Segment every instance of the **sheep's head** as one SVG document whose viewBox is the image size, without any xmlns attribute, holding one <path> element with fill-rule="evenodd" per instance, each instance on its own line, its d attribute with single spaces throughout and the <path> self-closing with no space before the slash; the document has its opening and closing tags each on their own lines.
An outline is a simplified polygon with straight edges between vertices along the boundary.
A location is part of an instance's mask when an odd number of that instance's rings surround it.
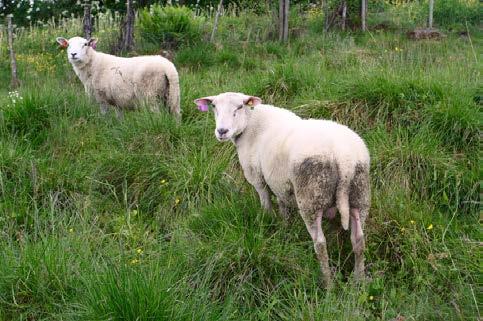
<svg viewBox="0 0 483 321">
<path fill-rule="evenodd" d="M 97 39 L 93 38 L 87 40 L 81 37 L 74 37 L 68 40 L 59 36 L 56 40 L 63 48 L 67 48 L 67 53 L 68 59 L 71 64 L 79 66 L 88 63 L 90 58 L 89 51 L 96 48 Z"/>
<path fill-rule="evenodd" d="M 261 98 L 246 95 L 241 93 L 229 93 L 223 93 L 216 96 L 210 96 L 197 99 L 194 101 L 197 105 L 199 110 L 204 111 L 209 111 L 209 105 L 213 106 L 212 110 L 214 114 L 216 123 L 215 136 L 220 141 L 225 141 L 233 139 L 242 133 L 248 124 L 250 109 L 261 103 Z"/>
</svg>

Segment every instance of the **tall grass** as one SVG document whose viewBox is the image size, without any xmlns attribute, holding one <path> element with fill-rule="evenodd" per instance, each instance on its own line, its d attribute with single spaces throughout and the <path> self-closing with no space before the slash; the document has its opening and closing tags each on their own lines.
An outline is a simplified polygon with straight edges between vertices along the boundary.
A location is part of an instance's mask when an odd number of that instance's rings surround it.
<svg viewBox="0 0 483 321">
<path fill-rule="evenodd" d="M 174 57 L 181 76 L 183 122 L 178 125 L 166 111 L 156 115 L 143 111 L 127 113 L 121 122 L 114 115 L 100 116 L 96 103 L 85 97 L 84 90 L 53 38 L 58 35 L 71 36 L 75 30 L 56 25 L 20 33 L 16 42 L 22 86 L 18 94 L 24 99 L 13 99 L 4 81 L 0 90 L 0 312 L 0 320 L 393 320 L 399 316 L 411 320 L 478 320 L 477 285 L 478 274 L 479 146 L 479 64 L 474 57 L 474 45 L 480 43 L 481 34 L 471 34 L 473 43 L 450 34 L 444 41 L 411 42 L 399 33 L 347 34 L 317 34 L 305 28 L 304 34 L 285 45 L 267 41 L 271 17 L 248 15 L 221 17 L 219 43 L 182 46 Z M 334 119 L 357 130 L 367 142 L 372 156 L 372 205 L 366 233 L 368 282 L 357 285 L 351 280 L 352 258 L 348 233 L 341 230 L 336 221 L 323 223 L 337 286 L 327 292 L 319 286 L 319 270 L 308 233 L 296 212 L 288 225 L 275 213 L 263 213 L 254 189 L 244 180 L 233 146 L 215 141 L 213 115 L 197 112 L 192 99 L 224 91 L 240 91 L 259 96 L 266 102 L 290 109 L 303 117 Z M 139 38 L 136 53 L 156 54 L 159 49 Z M 0 80 L 8 76 L 7 52 L 0 49 Z M 100 50 L 107 52 L 110 32 L 108 28 L 99 31 Z"/>
</svg>

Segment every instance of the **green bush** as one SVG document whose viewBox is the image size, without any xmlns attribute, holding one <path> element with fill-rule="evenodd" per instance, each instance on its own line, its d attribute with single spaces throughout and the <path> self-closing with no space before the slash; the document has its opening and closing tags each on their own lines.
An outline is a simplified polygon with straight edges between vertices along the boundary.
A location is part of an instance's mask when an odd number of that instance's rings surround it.
<svg viewBox="0 0 483 321">
<path fill-rule="evenodd" d="M 148 41 L 157 43 L 161 42 L 165 48 L 176 48 L 184 44 L 192 44 L 200 41 L 202 34 L 201 24 L 199 19 L 195 17 L 191 9 L 183 6 L 179 7 L 171 6 L 163 7 L 159 5 L 154 5 L 149 9 L 142 9 L 139 16 L 139 25 L 142 37 Z"/>
</svg>

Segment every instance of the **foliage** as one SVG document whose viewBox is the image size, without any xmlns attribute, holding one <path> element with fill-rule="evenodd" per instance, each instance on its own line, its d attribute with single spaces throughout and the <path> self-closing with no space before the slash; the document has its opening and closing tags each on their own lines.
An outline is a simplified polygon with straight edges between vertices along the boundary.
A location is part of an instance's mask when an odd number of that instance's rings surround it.
<svg viewBox="0 0 483 321">
<path fill-rule="evenodd" d="M 187 7 L 179 7 L 171 6 L 163 7 L 159 5 L 154 5 L 147 9 L 143 9 L 139 15 L 139 23 L 141 34 L 144 38 L 151 42 L 160 43 L 166 48 L 176 48 L 183 44 L 193 44 L 201 40 L 201 28 L 200 19 L 195 17 L 191 9 Z"/>
<path fill-rule="evenodd" d="M 96 18 L 99 13 L 104 13 L 108 11 L 124 13 L 126 9 L 126 1 L 112 0 L 25 0 L 19 0 L 15 1 L 7 0 L 0 0 L 0 18 L 8 14 L 13 15 L 13 19 L 16 24 L 24 26 L 38 22 L 46 22 L 53 19 L 58 21 L 62 18 L 78 17 L 83 15 L 85 3 L 91 3 L 91 12 Z M 157 0 L 140 0 L 135 2 L 138 7 L 143 7 L 155 2 Z"/>
</svg>

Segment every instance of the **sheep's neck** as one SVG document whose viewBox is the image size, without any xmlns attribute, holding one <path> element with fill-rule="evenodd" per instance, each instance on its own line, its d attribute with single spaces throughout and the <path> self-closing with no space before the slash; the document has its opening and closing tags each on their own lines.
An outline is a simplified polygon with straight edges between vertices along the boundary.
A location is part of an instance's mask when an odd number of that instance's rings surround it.
<svg viewBox="0 0 483 321">
<path fill-rule="evenodd" d="M 244 130 L 233 139 L 233 141 L 237 149 L 243 148 L 247 144 L 253 144 L 256 137 L 259 133 L 260 129 L 259 122 L 260 124 L 260 112 L 256 112 L 251 110 L 249 112 L 249 118 L 246 126 Z"/>
<path fill-rule="evenodd" d="M 84 84 L 89 80 L 92 75 L 92 66 L 95 59 L 95 52 L 93 52 L 88 62 L 79 66 L 73 65 L 75 71 L 77 75 Z"/>
</svg>

